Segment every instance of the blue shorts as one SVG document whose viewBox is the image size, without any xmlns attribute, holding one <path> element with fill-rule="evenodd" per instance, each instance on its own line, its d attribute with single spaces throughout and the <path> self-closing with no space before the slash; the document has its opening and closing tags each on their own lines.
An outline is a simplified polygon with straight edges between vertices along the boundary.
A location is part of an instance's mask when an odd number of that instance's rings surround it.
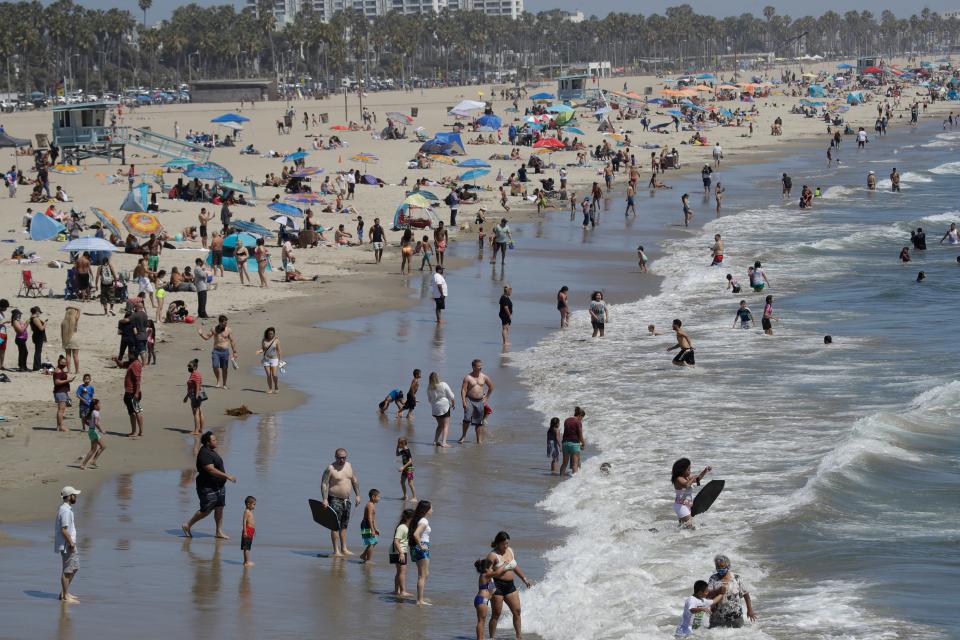
<svg viewBox="0 0 960 640">
<path fill-rule="evenodd" d="M 230 353 L 230 349 L 216 348 L 211 352 L 212 364 L 213 369 L 225 369 L 229 367 Z"/>
<path fill-rule="evenodd" d="M 581 446 L 579 442 L 569 441 L 565 441 L 563 444 L 563 453 L 569 455 L 579 455 L 581 452 Z"/>
<path fill-rule="evenodd" d="M 411 555 L 414 562 L 430 558 L 429 543 L 421 543 L 421 546 L 411 546 Z"/>
</svg>

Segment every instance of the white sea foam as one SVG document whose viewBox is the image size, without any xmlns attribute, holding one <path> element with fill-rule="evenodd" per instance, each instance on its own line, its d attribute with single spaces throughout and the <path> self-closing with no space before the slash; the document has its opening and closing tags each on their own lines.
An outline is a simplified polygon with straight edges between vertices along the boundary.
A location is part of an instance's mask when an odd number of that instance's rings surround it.
<svg viewBox="0 0 960 640">
<path fill-rule="evenodd" d="M 949 162 L 933 168 L 929 170 L 932 173 L 940 175 L 960 175 L 960 162 Z"/>
<path fill-rule="evenodd" d="M 779 299 L 812 284 L 824 287 L 837 280 L 848 282 L 858 252 L 835 253 L 811 269 L 810 252 L 886 248 L 916 221 L 871 226 L 837 223 L 836 212 L 821 208 L 801 214 L 787 205 L 745 211 L 709 222 L 698 236 L 664 242 L 665 253 L 650 268 L 665 279 L 660 294 L 613 308 L 605 339 L 588 340 L 589 320 L 584 311 L 575 312 L 568 330 L 550 335 L 532 349 L 511 355 L 526 383 L 537 390 L 531 405 L 545 416 L 566 416 L 575 403 L 587 408 L 585 428 L 589 456 L 580 475 L 560 483 L 539 506 L 573 533 L 549 554 L 546 578 L 525 595 L 525 626 L 551 640 L 666 638 L 673 634 L 681 604 L 695 579 L 707 577 L 714 552 L 732 556 L 735 570 L 761 594 L 770 613 L 763 624 L 733 633 L 711 632 L 714 637 L 758 638 L 779 637 L 864 638 L 901 637 L 905 624 L 850 612 L 862 610 L 858 584 L 815 585 L 802 595 L 776 576 L 767 576 L 762 559 L 750 546 L 752 527 L 805 504 L 821 478 L 853 469 L 865 456 L 912 461 L 924 458 L 901 440 L 895 406 L 859 408 L 854 369 L 844 351 L 867 348 L 868 339 L 848 338 L 824 351 L 818 328 L 826 315 L 838 323 L 857 317 L 852 309 L 796 311 L 775 327 L 777 337 L 767 339 L 756 331 L 730 330 L 737 299 L 746 298 L 759 320 L 763 299 L 749 291 L 744 272 L 756 259 L 762 260 Z M 702 516 L 697 531 L 678 531 L 668 473 L 673 459 L 688 455 L 696 467 L 713 464 L 714 476 L 728 481 L 717 508 Z M 697 369 L 673 368 L 664 349 L 674 343 L 672 335 L 649 337 L 645 326 L 654 322 L 665 333 L 673 317 L 683 318 L 697 349 Z M 715 232 L 727 237 L 727 259 L 721 268 L 708 268 L 708 248 Z M 871 369 L 875 385 L 903 385 L 899 373 Z M 739 277 L 745 292 L 735 298 L 723 290 L 727 271 Z M 916 399 L 929 412 L 950 402 L 938 395 Z M 930 181 L 917 173 L 905 173 L 905 181 Z M 598 474 L 601 462 L 611 463 L 610 476 Z M 926 224 L 948 213 L 923 218 Z M 573 611 L 590 615 L 557 615 Z"/>
</svg>

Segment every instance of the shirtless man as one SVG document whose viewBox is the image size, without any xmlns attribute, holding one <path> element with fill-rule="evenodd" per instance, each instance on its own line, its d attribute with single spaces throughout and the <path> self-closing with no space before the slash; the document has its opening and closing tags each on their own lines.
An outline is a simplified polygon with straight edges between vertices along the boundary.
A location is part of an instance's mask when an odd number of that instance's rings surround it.
<svg viewBox="0 0 960 640">
<path fill-rule="evenodd" d="M 331 540 L 334 551 L 333 556 L 355 555 L 347 547 L 346 534 L 349 523 L 351 507 L 350 499 L 351 489 L 355 494 L 355 505 L 360 506 L 360 491 L 359 480 L 351 465 L 347 460 L 348 453 L 346 449 L 340 448 L 335 451 L 335 461 L 329 465 L 324 472 L 321 483 L 322 504 L 325 508 L 329 507 L 337 514 L 340 527 L 338 531 L 330 530 Z"/>
<path fill-rule="evenodd" d="M 75 264 L 77 279 L 78 292 L 81 300 L 85 301 L 89 300 L 91 283 L 91 261 L 87 252 L 78 255 Z"/>
<path fill-rule="evenodd" d="M 680 319 L 673 319 L 672 327 L 676 334 L 677 344 L 667 349 L 668 352 L 676 349 L 680 349 L 679 353 L 673 358 L 673 364 L 679 366 L 695 366 L 694 351 L 690 338 L 686 331 L 682 328 L 682 323 Z"/>
<path fill-rule="evenodd" d="M 474 425 L 478 445 L 483 443 L 485 415 L 484 406 L 492 395 L 494 388 L 492 381 L 482 370 L 483 363 L 480 359 L 472 360 L 472 371 L 464 377 L 460 392 L 461 399 L 464 410 L 464 416 L 462 424 L 462 434 L 458 442 L 462 444 L 467 434 L 470 424 Z"/>
<path fill-rule="evenodd" d="M 724 257 L 724 246 L 721 234 L 715 234 L 714 239 L 715 241 L 711 249 L 712 261 L 711 266 L 717 266 L 722 264 Z"/>
<path fill-rule="evenodd" d="M 223 248 L 225 236 L 215 231 L 210 242 L 212 269 L 214 276 L 217 276 L 219 271 L 219 277 L 224 277 L 223 260 Z M 206 236 L 201 236 L 204 245 L 206 245 Z"/>
<path fill-rule="evenodd" d="M 216 326 L 206 333 L 198 327 L 198 335 L 205 340 L 214 339 L 214 347 L 211 354 L 212 360 L 212 365 L 217 383 L 216 388 L 227 389 L 227 383 L 231 354 L 236 354 L 237 349 L 236 342 L 231 329 L 227 326 L 228 318 L 224 315 L 220 315 Z"/>
<path fill-rule="evenodd" d="M 891 190 L 894 192 L 901 192 L 900 182 L 901 178 L 899 172 L 894 167 L 890 175 L 891 185 Z"/>
</svg>

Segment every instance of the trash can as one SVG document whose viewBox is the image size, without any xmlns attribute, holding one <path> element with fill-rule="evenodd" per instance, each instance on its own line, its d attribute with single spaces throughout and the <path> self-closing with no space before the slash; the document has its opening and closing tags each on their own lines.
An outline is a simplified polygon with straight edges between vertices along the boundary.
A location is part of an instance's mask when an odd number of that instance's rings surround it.
<svg viewBox="0 0 960 640">
<path fill-rule="evenodd" d="M 293 119 L 292 115 L 288 114 L 284 114 L 284 124 L 285 128 L 289 129 L 292 128 L 293 124 Z"/>
<path fill-rule="evenodd" d="M 418 117 L 418 113 L 419 111 L 418 107 L 411 107 L 411 116 L 415 118 Z"/>
<path fill-rule="evenodd" d="M 329 121 L 329 114 L 327 113 L 321 113 L 320 115 L 321 121 L 323 124 L 327 124 Z"/>
</svg>

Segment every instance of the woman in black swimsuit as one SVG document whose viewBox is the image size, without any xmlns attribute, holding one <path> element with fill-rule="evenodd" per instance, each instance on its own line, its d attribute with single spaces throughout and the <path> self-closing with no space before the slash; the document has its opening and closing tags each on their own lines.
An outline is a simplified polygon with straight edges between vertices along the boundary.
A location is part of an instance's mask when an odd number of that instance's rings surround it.
<svg viewBox="0 0 960 640">
<path fill-rule="evenodd" d="M 567 301 L 568 297 L 568 286 L 562 286 L 557 295 L 557 308 L 560 313 L 561 319 L 560 327 L 563 328 L 568 326 L 570 312 Z"/>
</svg>

